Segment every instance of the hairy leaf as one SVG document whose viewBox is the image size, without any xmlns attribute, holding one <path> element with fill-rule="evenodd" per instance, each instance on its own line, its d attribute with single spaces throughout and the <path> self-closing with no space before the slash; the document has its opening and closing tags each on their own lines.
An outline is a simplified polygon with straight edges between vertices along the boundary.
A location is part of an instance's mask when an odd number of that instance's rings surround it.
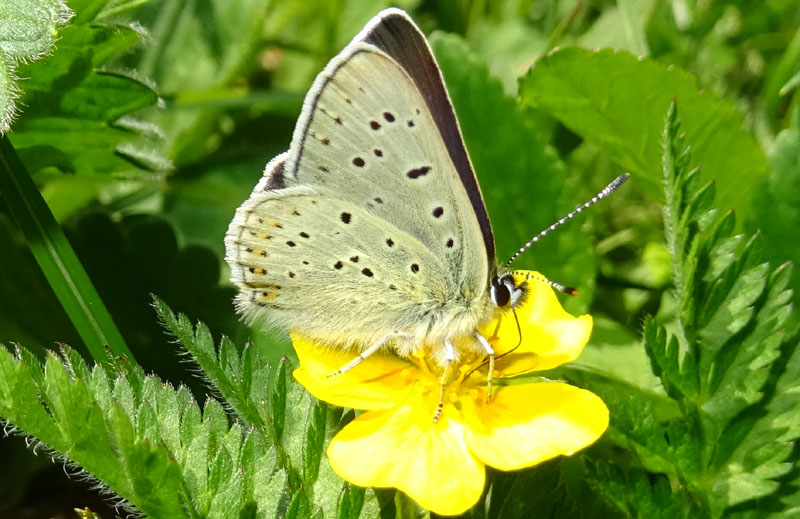
<svg viewBox="0 0 800 519">
<path fill-rule="evenodd" d="M 5 0 L 0 6 L 0 135 L 9 130 L 13 116 L 17 110 L 14 103 L 19 94 L 15 72 L 15 63 L 35 60 L 50 52 L 56 40 L 59 30 L 72 17 L 72 12 L 64 0 Z"/>
</svg>

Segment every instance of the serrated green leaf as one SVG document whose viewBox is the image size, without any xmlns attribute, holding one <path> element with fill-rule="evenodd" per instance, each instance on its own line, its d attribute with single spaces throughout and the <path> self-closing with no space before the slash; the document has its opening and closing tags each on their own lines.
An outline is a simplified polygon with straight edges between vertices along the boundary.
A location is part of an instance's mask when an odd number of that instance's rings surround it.
<svg viewBox="0 0 800 519">
<path fill-rule="evenodd" d="M 680 404 L 683 419 L 670 421 L 667 429 L 675 473 L 710 517 L 720 517 L 726 509 L 776 492 L 780 486 L 778 479 L 788 471 L 786 460 L 791 451 L 787 443 L 768 444 L 766 438 L 780 436 L 780 430 L 766 412 L 774 395 L 763 391 L 772 376 L 768 369 L 779 361 L 786 336 L 791 293 L 786 290 L 789 277 L 788 268 L 771 269 L 761 261 L 758 235 L 744 242 L 733 234 L 733 217 L 729 216 L 710 226 L 711 219 L 704 216 L 713 212 L 710 196 L 713 190 L 699 184 L 697 174 L 689 169 L 689 154 L 680 132 L 680 125 L 674 103 L 668 112 L 664 133 L 665 234 L 672 258 L 676 298 L 680 309 L 676 319 L 664 329 L 648 318 L 645 325 L 645 346 L 669 395 Z"/>
<path fill-rule="evenodd" d="M 717 207 L 725 211 L 734 208 L 739 215 L 747 215 L 753 190 L 765 170 L 765 161 L 763 153 L 753 137 L 742 130 L 742 119 L 725 103 L 718 100 L 710 93 L 700 93 L 696 81 L 681 70 L 668 68 L 648 59 L 638 59 L 628 53 L 605 50 L 596 52 L 575 48 L 563 48 L 541 59 L 520 82 L 520 95 L 525 103 L 548 112 L 586 140 L 598 145 L 617 162 L 637 175 L 639 183 L 655 197 L 661 199 L 659 158 L 661 154 L 659 139 L 663 125 L 663 114 L 674 98 L 679 104 L 687 137 L 693 146 L 694 164 L 702 165 L 702 178 L 706 181 L 714 178 L 717 183 Z"/>
<path fill-rule="evenodd" d="M 285 519 L 309 519 L 311 516 L 311 506 L 307 495 L 305 491 L 300 490 L 294 494 L 293 498 L 285 515 Z"/>
<path fill-rule="evenodd" d="M 315 483 L 319 474 L 319 469 L 326 437 L 326 423 L 328 407 L 324 402 L 315 401 L 311 409 L 311 414 L 305 438 L 305 442 L 303 454 L 303 478 L 306 486 L 309 487 Z"/>
<path fill-rule="evenodd" d="M 285 424 L 287 399 L 287 359 L 283 358 L 276 369 L 275 373 L 273 386 L 269 396 L 269 410 L 273 429 L 274 429 L 276 438 L 281 438 L 282 436 Z"/>
<path fill-rule="evenodd" d="M 668 479 L 662 476 L 652 476 L 641 470 L 634 468 L 623 469 L 604 461 L 597 461 L 587 464 L 590 472 L 588 483 L 610 503 L 614 505 L 626 517 L 644 519 L 702 519 L 708 516 L 690 502 L 676 499 L 672 493 Z"/>
<path fill-rule="evenodd" d="M 337 507 L 336 519 L 358 519 L 361 513 L 363 507 L 366 489 L 348 484 L 345 484 L 342 489 Z"/>
<path fill-rule="evenodd" d="M 243 378 L 238 363 L 239 356 L 231 342 L 227 340 L 222 341 L 219 353 L 215 350 L 214 342 L 207 327 L 200 322 L 195 329 L 184 315 L 180 315 L 176 317 L 162 300 L 154 298 L 154 306 L 161 320 L 187 349 L 214 387 L 231 407 L 239 419 L 249 426 L 264 429 L 266 425 L 257 405 L 250 397 L 251 382 Z"/>
</svg>

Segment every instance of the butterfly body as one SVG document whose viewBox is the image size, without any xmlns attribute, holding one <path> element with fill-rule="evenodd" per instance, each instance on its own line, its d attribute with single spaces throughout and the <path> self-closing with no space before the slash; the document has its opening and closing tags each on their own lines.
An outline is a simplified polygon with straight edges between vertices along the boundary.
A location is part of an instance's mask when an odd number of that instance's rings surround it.
<svg viewBox="0 0 800 519">
<path fill-rule="evenodd" d="M 226 237 L 226 254 L 234 283 L 241 289 L 236 300 L 238 310 L 250 321 L 261 319 L 275 326 L 292 329 L 323 344 L 363 352 L 379 344 L 404 357 L 421 350 L 443 367 L 469 353 L 485 354 L 489 345 L 476 336 L 476 330 L 518 302 L 526 287 L 511 287 L 518 295 L 498 306 L 495 293 L 498 278 L 492 233 L 479 189 L 441 75 L 422 34 L 402 10 L 389 9 L 379 14 L 317 77 L 306 98 L 289 151 L 273 159 L 248 200 L 237 211 Z"/>
</svg>

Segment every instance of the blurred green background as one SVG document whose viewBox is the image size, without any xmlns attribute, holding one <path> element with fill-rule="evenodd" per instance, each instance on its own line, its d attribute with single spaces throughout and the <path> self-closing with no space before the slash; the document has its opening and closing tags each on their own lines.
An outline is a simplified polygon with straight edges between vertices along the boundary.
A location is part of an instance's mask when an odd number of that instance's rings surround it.
<svg viewBox="0 0 800 519">
<path fill-rule="evenodd" d="M 722 210 L 735 209 L 741 229 L 763 232 L 765 252 L 774 265 L 800 257 L 800 160 L 795 87 L 800 69 L 800 4 L 795 0 L 595 0 L 409 1 L 395 3 L 353 0 L 155 0 L 149 1 L 67 2 L 77 15 L 62 29 L 52 56 L 18 66 L 20 115 L 8 135 L 70 241 L 138 363 L 176 384 L 188 384 L 200 397 L 204 389 L 182 363 L 181 354 L 154 317 L 150 294 L 157 294 L 171 306 L 241 344 L 250 339 L 275 359 L 291 353 L 285 333 L 245 328 L 234 313 L 222 238 L 236 207 L 247 198 L 269 158 L 287 149 L 305 92 L 317 73 L 377 11 L 392 4 L 406 9 L 429 37 L 448 85 L 493 224 L 500 260 L 510 256 L 520 245 L 626 170 L 634 174 L 623 190 L 532 248 L 516 264 L 580 289 L 580 296 L 563 301 L 572 313 L 590 312 L 595 318 L 594 336 L 581 361 L 608 371 L 638 386 L 658 390 L 638 338 L 643 315 L 658 314 L 670 274 L 658 201 L 659 155 L 649 162 L 669 100 L 676 96 L 703 163 L 717 182 Z M 0 197 L 0 342 L 19 343 L 39 354 L 64 342 L 86 353 L 83 344 L 38 267 L 5 203 Z M 0 517 L 67 517 L 74 505 L 102 509 L 86 482 L 67 482 L 61 466 L 31 452 L 19 438 L 0 440 Z M 119 93 L 102 100 L 91 73 L 101 69 L 129 80 L 127 104 Z M 628 116 L 618 119 L 580 105 L 595 95 L 610 99 Z M 630 54 L 563 52 L 543 60 L 527 78 L 527 70 L 547 53 L 564 46 L 623 51 Z M 580 74 L 569 78 L 558 67 L 586 59 Z M 599 119 L 609 126 L 609 133 L 585 123 Z M 714 141 L 717 152 L 705 152 L 704 143 Z"/>
</svg>

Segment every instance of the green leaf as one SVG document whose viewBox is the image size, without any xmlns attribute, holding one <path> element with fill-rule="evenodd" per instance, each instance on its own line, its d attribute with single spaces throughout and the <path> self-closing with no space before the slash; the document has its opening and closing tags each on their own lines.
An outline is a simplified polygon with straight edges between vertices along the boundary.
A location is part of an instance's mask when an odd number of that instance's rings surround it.
<svg viewBox="0 0 800 519">
<path fill-rule="evenodd" d="M 773 150 L 769 159 L 770 173 L 754 195 L 753 211 L 745 227 L 751 232 L 759 232 L 763 233 L 764 256 L 775 264 L 790 261 L 795 264 L 800 264 L 800 242 L 796 241 L 797 231 L 800 226 L 800 110 L 796 110 L 790 127 L 778 134 L 773 145 Z M 795 293 L 800 293 L 800 276 L 796 276 L 790 281 Z"/>
<path fill-rule="evenodd" d="M 358 519 L 364 504 L 365 492 L 364 488 L 349 485 L 345 485 L 342 489 L 337 507 L 336 519 Z"/>
<path fill-rule="evenodd" d="M 136 72 L 111 67 L 111 63 L 140 43 L 141 31 L 119 22 L 111 23 L 97 19 L 98 12 L 108 1 L 90 3 L 77 2 L 73 6 L 77 13 L 71 24 L 60 32 L 56 51 L 42 60 L 18 65 L 18 74 L 29 79 L 22 84 L 21 106 L 26 107 L 14 127 L 14 143 L 17 148 L 22 149 L 47 145 L 58 149 L 63 162 L 67 159 L 68 167 L 58 164 L 63 171 L 71 171 L 84 179 L 96 177 L 94 188 L 111 181 L 108 173 L 141 173 L 145 171 L 163 173 L 171 168 L 170 162 L 152 151 L 154 141 L 162 134 L 152 125 L 141 125 L 134 117 L 135 113 L 155 105 L 158 99 L 152 83 Z M 32 162 L 29 167 L 39 166 L 38 162 Z"/>
<path fill-rule="evenodd" d="M 16 110 L 14 102 L 18 94 L 14 69 L 14 63 L 33 61 L 50 52 L 58 35 L 59 28 L 68 22 L 73 13 L 63 0 L 5 0 L 0 7 L 0 135 L 9 130 L 12 118 Z"/>
<path fill-rule="evenodd" d="M 595 461 L 587 464 L 589 469 L 588 484 L 627 517 L 645 519 L 700 519 L 706 516 L 689 502 L 676 499 L 671 489 L 669 480 L 663 476 L 653 476 L 642 470 L 634 468 L 623 469 L 614 464 L 603 461 Z"/>
<path fill-rule="evenodd" d="M 752 191 L 765 169 L 765 159 L 760 148 L 752 136 L 742 130 L 742 118 L 725 103 L 718 100 L 710 93 L 700 93 L 695 80 L 680 70 L 668 68 L 648 59 L 637 59 L 628 53 L 605 50 L 596 52 L 575 48 L 563 48 L 539 60 L 520 83 L 520 95 L 524 103 L 548 112 L 584 139 L 597 145 L 621 165 L 637 175 L 639 183 L 655 197 L 660 198 L 661 171 L 658 166 L 663 115 L 673 98 L 679 103 L 687 137 L 693 146 L 694 165 L 702 165 L 701 177 L 706 181 L 713 178 L 717 184 L 717 207 L 724 211 L 735 209 L 739 215 L 747 215 Z"/>
<path fill-rule="evenodd" d="M 135 436 L 133 422 L 120 405 L 108 397 L 111 387 L 107 384 L 88 385 L 87 380 L 71 377 L 60 360 L 52 354 L 48 355 L 45 366 L 23 364 L 21 355 L 14 359 L 7 350 L 0 348 L 0 390 L 4 403 L 0 405 L 0 418 L 31 435 L 47 447 L 62 453 L 69 453 L 69 458 L 92 475 L 115 489 L 120 495 L 146 513 L 156 516 L 183 517 L 177 494 L 178 486 L 178 466 L 172 462 L 164 449 Z M 104 378 L 103 368 L 94 367 L 91 375 Z M 106 398 L 94 398 L 95 391 L 105 394 Z M 39 380 L 34 390 L 34 378 Z M 83 365 L 79 370 L 84 372 L 87 368 Z M 73 363 L 78 357 L 71 356 Z"/>
<path fill-rule="evenodd" d="M 309 519 L 311 516 L 311 506 L 306 492 L 301 490 L 294 495 L 285 516 L 286 519 Z"/>
<path fill-rule="evenodd" d="M 286 373 L 287 367 L 287 362 L 284 357 L 278 365 L 273 387 L 269 394 L 270 400 L 270 404 L 269 408 L 276 437 L 281 438 L 285 424 L 287 389 L 287 377 Z"/>
<path fill-rule="evenodd" d="M 303 478 L 306 486 L 310 486 L 315 483 L 319 474 L 320 462 L 323 455 L 323 448 L 325 443 L 326 435 L 327 403 L 318 401 L 313 404 L 311 413 L 310 422 L 306 433 L 305 446 L 303 453 Z"/>
<path fill-rule="evenodd" d="M 171 2 L 152 2 L 139 13 L 145 25 L 152 27 L 151 44 L 144 49 L 137 69 L 158 83 L 163 94 L 172 100 L 165 111 L 152 115 L 152 120 L 167 129 L 165 154 L 180 164 L 190 163 L 214 151 L 220 144 L 219 134 L 223 131 L 219 126 L 224 107 L 209 102 L 218 98 L 220 91 L 228 90 L 255 61 L 255 55 L 261 48 L 260 38 L 271 7 L 266 0 L 244 0 L 233 3 L 222 0 L 212 0 L 202 4 L 183 4 Z M 231 91 L 238 97 L 242 92 Z"/>
</svg>

